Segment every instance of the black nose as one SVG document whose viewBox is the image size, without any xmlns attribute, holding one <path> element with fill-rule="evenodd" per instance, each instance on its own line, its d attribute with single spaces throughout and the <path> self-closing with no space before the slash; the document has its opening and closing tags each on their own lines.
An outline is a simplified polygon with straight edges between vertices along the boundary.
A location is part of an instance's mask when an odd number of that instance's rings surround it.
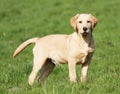
<svg viewBox="0 0 120 94">
<path fill-rule="evenodd" d="M 83 30 L 86 31 L 87 31 L 88 28 L 87 27 L 83 27 Z"/>
</svg>

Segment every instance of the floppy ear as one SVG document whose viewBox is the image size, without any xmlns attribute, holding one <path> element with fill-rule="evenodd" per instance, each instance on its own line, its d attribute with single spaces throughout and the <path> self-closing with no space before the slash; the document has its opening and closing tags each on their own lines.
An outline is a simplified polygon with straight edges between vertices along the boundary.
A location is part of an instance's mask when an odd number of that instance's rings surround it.
<svg viewBox="0 0 120 94">
<path fill-rule="evenodd" d="M 76 14 L 76 16 L 72 17 L 70 21 L 72 27 L 76 30 L 77 29 L 76 24 L 77 26 L 76 22 L 77 18 L 78 18 L 79 14 Z"/>
<path fill-rule="evenodd" d="M 96 18 L 92 15 L 90 13 L 90 15 L 92 19 L 92 29 L 96 26 L 98 22 L 97 18 Z"/>
</svg>

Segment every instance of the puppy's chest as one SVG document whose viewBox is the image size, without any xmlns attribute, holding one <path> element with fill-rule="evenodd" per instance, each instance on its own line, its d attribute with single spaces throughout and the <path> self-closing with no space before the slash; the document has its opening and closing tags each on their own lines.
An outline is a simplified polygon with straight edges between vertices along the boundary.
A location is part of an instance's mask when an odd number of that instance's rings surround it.
<svg viewBox="0 0 120 94">
<path fill-rule="evenodd" d="M 88 54 L 88 51 L 82 52 L 84 51 L 78 53 L 73 57 L 76 59 L 77 63 L 84 63 L 87 58 Z"/>
<path fill-rule="evenodd" d="M 84 63 L 86 61 L 87 57 L 89 54 L 89 49 L 88 45 L 84 45 L 86 46 L 82 45 L 84 46 L 78 47 L 78 49 L 74 49 L 73 53 L 72 54 L 73 58 L 75 59 L 77 63 Z"/>
</svg>

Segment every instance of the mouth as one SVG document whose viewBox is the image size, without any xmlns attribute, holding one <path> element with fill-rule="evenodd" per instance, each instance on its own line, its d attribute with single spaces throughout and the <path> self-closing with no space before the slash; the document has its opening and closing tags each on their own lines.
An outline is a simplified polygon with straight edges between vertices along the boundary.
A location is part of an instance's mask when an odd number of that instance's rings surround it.
<svg viewBox="0 0 120 94">
<path fill-rule="evenodd" d="M 83 32 L 82 35 L 86 37 L 89 33 L 87 32 Z"/>
</svg>

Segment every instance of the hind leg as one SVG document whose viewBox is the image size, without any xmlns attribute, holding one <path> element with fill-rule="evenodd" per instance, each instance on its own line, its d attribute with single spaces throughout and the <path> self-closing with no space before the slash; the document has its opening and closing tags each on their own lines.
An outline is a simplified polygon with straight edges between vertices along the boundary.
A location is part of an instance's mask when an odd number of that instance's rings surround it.
<svg viewBox="0 0 120 94">
<path fill-rule="evenodd" d="M 45 63 L 43 67 L 42 66 L 41 74 L 38 80 L 40 83 L 44 82 L 45 80 L 48 76 L 53 70 L 55 66 L 55 65 L 52 61 L 52 60 L 48 58 Z"/>
<path fill-rule="evenodd" d="M 44 64 L 46 60 L 46 58 L 41 56 L 37 54 L 35 55 L 34 56 L 33 68 L 28 80 L 29 85 L 32 86 L 34 82 L 34 80 L 38 72 L 42 67 Z"/>
</svg>

